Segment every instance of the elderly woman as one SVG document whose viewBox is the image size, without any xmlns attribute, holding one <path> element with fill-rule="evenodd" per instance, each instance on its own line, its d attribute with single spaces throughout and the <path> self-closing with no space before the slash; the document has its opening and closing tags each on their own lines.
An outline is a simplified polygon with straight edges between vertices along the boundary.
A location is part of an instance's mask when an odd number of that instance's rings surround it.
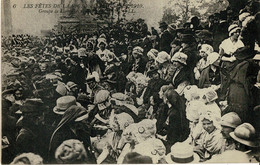
<svg viewBox="0 0 260 165">
<path fill-rule="evenodd" d="M 213 155 L 221 153 L 220 152 L 222 147 L 223 141 L 223 137 L 221 133 L 221 130 L 220 125 L 216 120 L 215 116 L 211 112 L 207 111 L 200 116 L 200 121 L 199 121 L 203 128 L 203 130 L 200 136 L 200 139 L 201 141 L 199 145 L 195 146 L 194 151 L 195 152 L 200 156 L 201 160 L 202 161 L 209 160 Z"/>
</svg>

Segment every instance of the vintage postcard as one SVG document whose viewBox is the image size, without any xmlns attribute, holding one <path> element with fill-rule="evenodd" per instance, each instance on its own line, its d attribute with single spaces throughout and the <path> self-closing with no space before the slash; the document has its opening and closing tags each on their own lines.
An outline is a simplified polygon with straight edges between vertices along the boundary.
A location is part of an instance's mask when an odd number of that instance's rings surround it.
<svg viewBox="0 0 260 165">
<path fill-rule="evenodd" d="M 260 157 L 260 5 L 259 0 L 1 0 L 1 138 L 1 164 L 141 164 L 204 163 L 260 163 Z"/>
</svg>

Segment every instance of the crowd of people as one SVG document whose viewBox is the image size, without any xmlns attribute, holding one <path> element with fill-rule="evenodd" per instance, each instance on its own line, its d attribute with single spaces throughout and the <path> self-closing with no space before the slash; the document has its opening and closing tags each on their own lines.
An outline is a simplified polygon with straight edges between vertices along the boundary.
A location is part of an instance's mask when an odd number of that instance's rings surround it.
<svg viewBox="0 0 260 165">
<path fill-rule="evenodd" d="M 116 23 L 112 26 L 104 28 L 92 34 L 62 34 L 45 37 L 35 36 L 24 34 L 2 37 L 2 163 L 20 164 L 41 164 L 45 163 L 66 164 L 108 163 L 119 164 L 126 163 L 131 164 L 136 163 L 157 164 L 213 162 L 217 163 L 238 162 L 260 162 L 260 126 L 258 120 L 260 116 L 260 13 L 252 10 L 248 5 L 238 13 L 228 9 L 210 16 L 206 25 L 202 26 L 198 17 L 193 17 L 190 22 L 181 25 L 160 23 L 160 32 L 153 28 L 149 31 L 145 21 L 141 19 L 124 23 Z"/>
</svg>

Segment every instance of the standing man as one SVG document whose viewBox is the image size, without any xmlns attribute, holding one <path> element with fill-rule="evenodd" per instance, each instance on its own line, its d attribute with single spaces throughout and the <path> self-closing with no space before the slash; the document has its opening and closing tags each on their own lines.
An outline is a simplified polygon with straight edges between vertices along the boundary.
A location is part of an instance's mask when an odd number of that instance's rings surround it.
<svg viewBox="0 0 260 165">
<path fill-rule="evenodd" d="M 170 44 L 174 38 L 172 34 L 171 33 L 171 29 L 175 28 L 172 26 L 168 26 L 165 22 L 161 22 L 159 27 L 161 31 L 161 34 L 159 47 L 160 51 L 164 51 L 168 53 L 169 54 L 171 50 L 171 48 Z"/>
</svg>

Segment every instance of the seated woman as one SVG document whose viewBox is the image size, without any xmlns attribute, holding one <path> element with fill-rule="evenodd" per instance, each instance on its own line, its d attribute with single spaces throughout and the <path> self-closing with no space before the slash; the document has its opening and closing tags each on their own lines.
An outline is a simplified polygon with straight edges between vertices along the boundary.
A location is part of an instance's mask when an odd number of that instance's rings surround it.
<svg viewBox="0 0 260 165">
<path fill-rule="evenodd" d="M 220 125 L 217 122 L 215 116 L 210 112 L 208 111 L 206 112 L 200 116 L 200 123 L 198 124 L 202 124 L 203 130 L 201 135 L 200 136 L 200 140 L 201 140 L 199 145 L 195 146 L 194 151 L 195 152 L 200 156 L 201 162 L 208 160 L 214 155 L 217 154 L 219 154 L 221 150 L 223 142 L 223 137 L 222 137 Z"/>
<path fill-rule="evenodd" d="M 220 55 L 218 53 L 214 52 L 208 55 L 210 56 L 207 57 L 207 61 L 209 65 L 210 66 L 208 66 L 202 70 L 199 80 L 198 87 L 200 88 L 204 88 L 211 87 L 213 85 L 217 86 L 217 89 L 220 88 L 221 79 L 220 78 L 220 65 L 219 67 L 220 59 Z"/>
<path fill-rule="evenodd" d="M 106 134 L 99 140 L 96 140 L 94 143 L 95 148 L 99 151 L 102 151 L 100 155 L 97 158 L 97 162 L 98 164 L 103 163 L 116 163 L 117 160 L 120 154 L 121 148 L 119 141 L 120 142 L 123 131 L 131 124 L 135 122 L 134 121 L 132 117 L 128 114 L 126 113 L 114 114 L 112 111 L 109 122 L 109 126 L 111 129 L 112 130 L 108 130 Z"/>
<path fill-rule="evenodd" d="M 201 75 L 202 70 L 208 66 L 208 62 L 207 58 L 209 54 L 213 52 L 213 48 L 212 46 L 207 44 L 203 44 L 200 49 L 199 54 L 201 57 L 201 58 L 196 65 L 196 67 L 194 69 L 195 77 L 197 81 L 200 77 L 200 73 Z"/>
</svg>

